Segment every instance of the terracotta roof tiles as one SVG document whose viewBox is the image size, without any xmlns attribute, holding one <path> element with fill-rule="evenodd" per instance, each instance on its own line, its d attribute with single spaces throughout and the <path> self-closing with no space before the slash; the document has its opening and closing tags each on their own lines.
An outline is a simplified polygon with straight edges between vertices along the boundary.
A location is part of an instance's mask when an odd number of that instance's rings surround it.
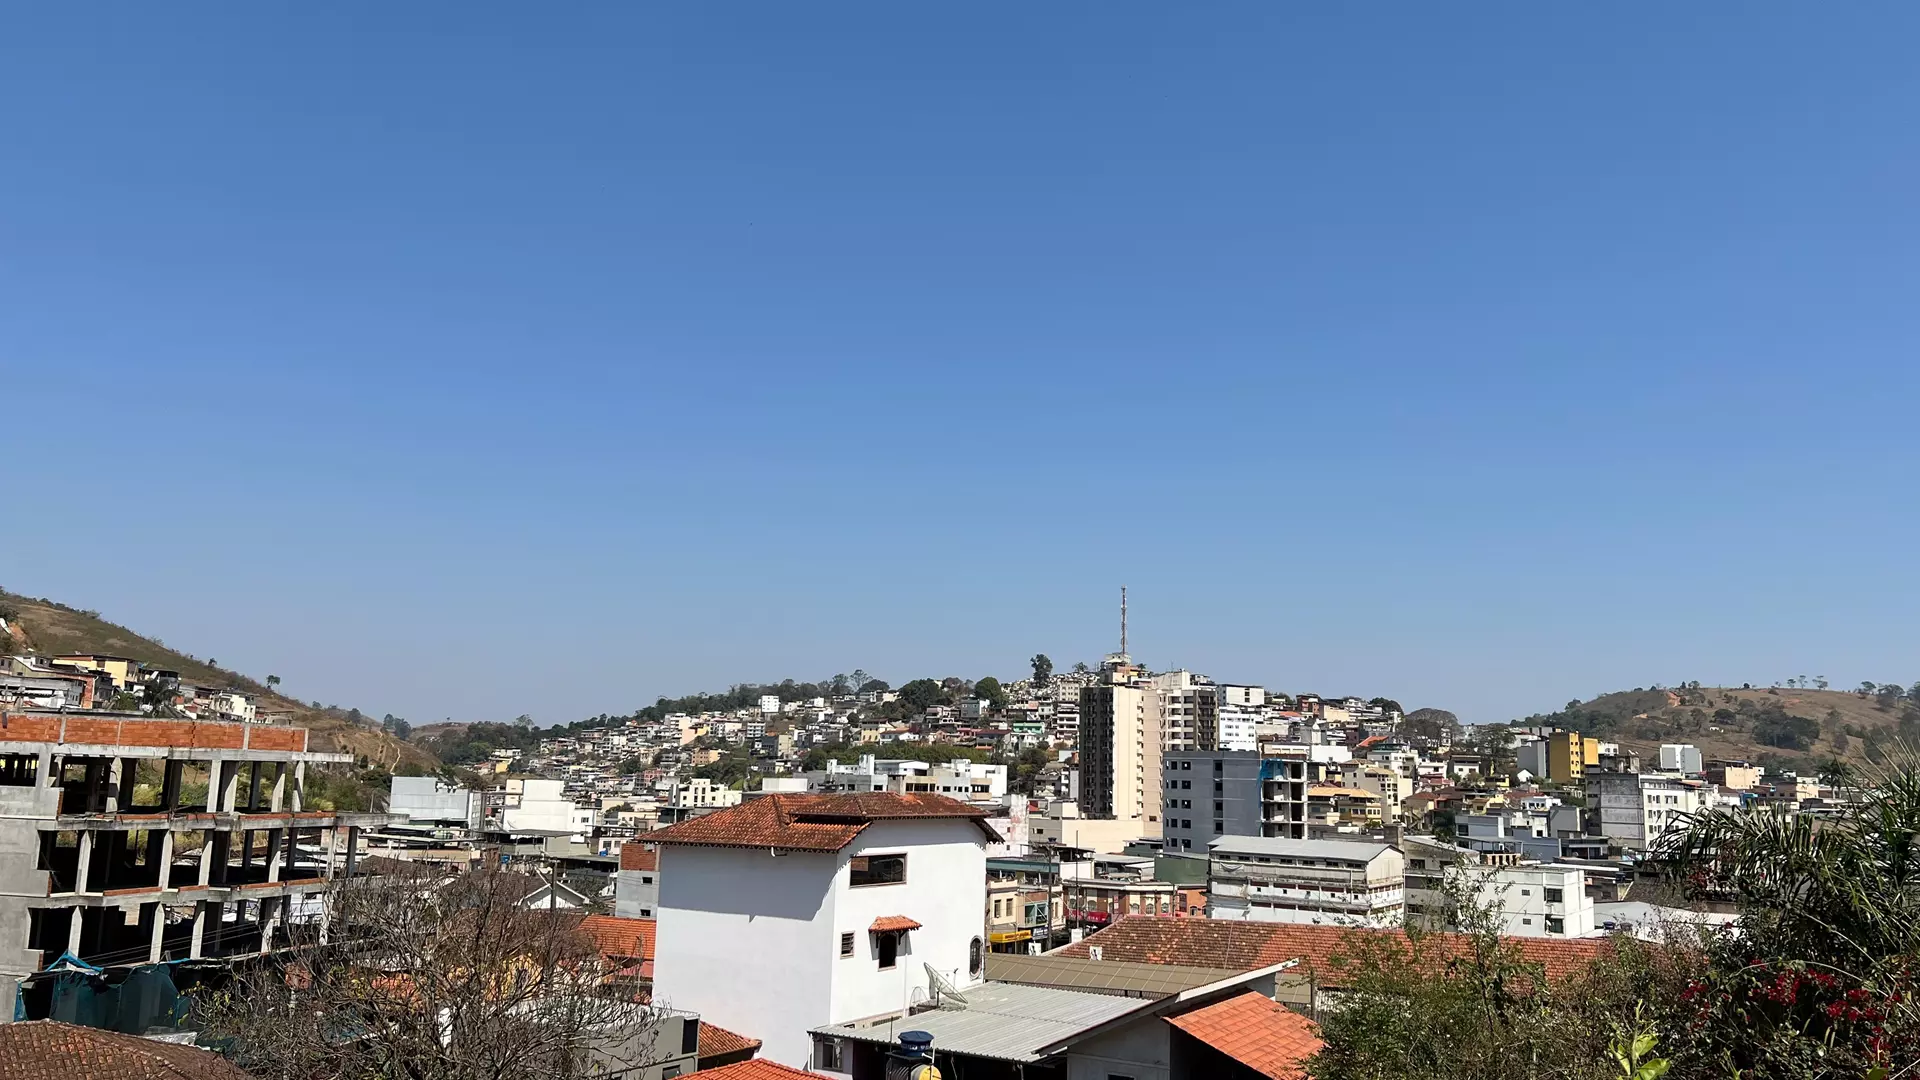
<svg viewBox="0 0 1920 1080">
<path fill-rule="evenodd" d="M 836 852 L 848 846 L 871 822 L 885 820 L 950 818 L 971 820 L 994 841 L 1000 838 L 984 823 L 990 812 L 941 795 L 870 792 L 846 794 L 773 794 L 751 798 L 738 805 L 645 834 L 646 843 L 736 847 L 763 847 L 799 851 Z"/>
<path fill-rule="evenodd" d="M 1300 1080 L 1306 1075 L 1302 1064 L 1323 1047 L 1312 1022 L 1259 993 L 1250 991 L 1198 1010 L 1167 1018 L 1169 1023 L 1211 1047 L 1272 1080 Z"/>
<path fill-rule="evenodd" d="M 683 1080 L 772 1080 L 822 1080 L 822 1074 L 805 1071 L 762 1059 L 754 1059 L 711 1069 L 705 1069 L 685 1075 Z"/>
<path fill-rule="evenodd" d="M 877 917 L 869 927 L 870 932 L 877 933 L 896 931 L 908 931 L 922 928 L 922 924 L 909 917 L 901 915 Z"/>
<path fill-rule="evenodd" d="M 657 921 L 649 918 L 625 918 L 607 915 L 593 914 L 580 919 L 579 929 L 593 939 L 597 948 L 605 956 L 623 959 L 636 959 L 649 962 L 655 959 Z"/>
<path fill-rule="evenodd" d="M 71 1080 L 75 1077 L 87 1077 L 91 1080 L 249 1080 L 249 1075 L 219 1055 L 193 1046 L 160 1042 L 131 1035 L 51 1021 L 26 1021 L 0 1025 L 0 1080 Z"/>
<path fill-rule="evenodd" d="M 1379 934 L 1405 942 L 1401 931 L 1274 923 L 1126 916 L 1112 925 L 1049 955 L 1086 958 L 1090 947 L 1101 946 L 1106 960 L 1248 970 L 1297 958 L 1327 986 L 1337 987 L 1342 968 L 1335 960 L 1347 952 L 1350 944 Z M 1504 940 L 1516 947 L 1523 961 L 1541 964 L 1548 979 L 1556 981 L 1575 975 L 1610 946 L 1604 938 L 1558 939 L 1511 937 Z M 1444 953 L 1463 953 L 1469 940 L 1462 934 L 1436 934 Z"/>
<path fill-rule="evenodd" d="M 700 1020 L 698 1039 L 698 1058 L 703 1060 L 757 1051 L 762 1045 L 761 1040 L 748 1037 Z"/>
</svg>

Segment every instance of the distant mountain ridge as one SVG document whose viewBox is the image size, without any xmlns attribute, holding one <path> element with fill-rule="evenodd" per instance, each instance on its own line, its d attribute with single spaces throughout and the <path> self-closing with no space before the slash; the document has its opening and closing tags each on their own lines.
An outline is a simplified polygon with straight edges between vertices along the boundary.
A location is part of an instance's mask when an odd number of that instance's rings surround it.
<svg viewBox="0 0 1920 1080">
<path fill-rule="evenodd" d="M 372 727 L 353 723 L 347 710 L 314 706 L 286 695 L 249 676 L 223 668 L 105 619 L 97 612 L 73 608 L 46 598 L 34 598 L 0 590 L 0 614 L 25 637 L 14 638 L 14 648 L 49 655 L 95 654 L 127 657 L 156 668 L 178 672 L 183 682 L 193 685 L 235 689 L 253 696 L 261 711 L 289 713 L 294 723 L 313 732 L 315 749 L 350 753 L 366 758 L 369 765 L 391 770 L 405 763 L 434 768 L 439 763 L 429 749 L 403 741 Z"/>
</svg>

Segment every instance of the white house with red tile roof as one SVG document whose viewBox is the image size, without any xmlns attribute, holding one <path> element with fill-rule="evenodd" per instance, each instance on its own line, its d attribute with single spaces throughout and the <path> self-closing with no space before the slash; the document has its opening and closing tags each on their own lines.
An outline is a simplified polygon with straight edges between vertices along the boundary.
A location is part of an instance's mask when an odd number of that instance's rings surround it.
<svg viewBox="0 0 1920 1080">
<path fill-rule="evenodd" d="M 659 850 L 660 889 L 653 1000 L 762 1041 L 764 1058 L 803 1068 L 811 1061 L 813 1028 L 899 1014 L 929 998 L 930 967 L 957 989 L 979 983 L 984 966 L 985 846 L 999 839 L 984 822 L 987 811 L 942 796 L 866 793 L 835 795 L 773 794 L 645 835 Z"/>
</svg>

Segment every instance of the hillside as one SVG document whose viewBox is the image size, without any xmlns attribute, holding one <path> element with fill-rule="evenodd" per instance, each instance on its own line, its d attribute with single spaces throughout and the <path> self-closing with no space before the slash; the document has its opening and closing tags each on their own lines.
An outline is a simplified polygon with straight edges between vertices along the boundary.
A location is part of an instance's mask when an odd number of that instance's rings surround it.
<svg viewBox="0 0 1920 1080">
<path fill-rule="evenodd" d="M 1795 687 L 1719 688 L 1690 684 L 1675 688 L 1640 689 L 1606 694 L 1550 714 L 1528 717 L 1525 724 L 1550 724 L 1611 739 L 1650 758 L 1662 743 L 1679 742 L 1696 744 L 1707 758 L 1769 760 L 1785 765 L 1834 759 L 1855 762 L 1874 759 L 1897 739 L 1920 745 L 1920 702 L 1887 694 L 1865 696 L 1859 691 Z"/>
<path fill-rule="evenodd" d="M 354 723 L 346 710 L 316 707 L 284 695 L 253 678 L 223 668 L 104 619 L 96 612 L 78 610 L 45 598 L 30 598 L 0 590 L 0 606 L 27 636 L 27 647 L 44 654 L 92 653 L 128 657 L 158 668 L 177 671 L 184 682 L 195 685 L 237 689 L 255 696 L 260 711 L 291 713 L 295 724 L 311 729 L 315 749 L 353 753 L 366 759 L 369 766 L 392 771 L 406 764 L 433 769 L 439 765 L 430 750 L 395 738 L 374 727 Z"/>
</svg>

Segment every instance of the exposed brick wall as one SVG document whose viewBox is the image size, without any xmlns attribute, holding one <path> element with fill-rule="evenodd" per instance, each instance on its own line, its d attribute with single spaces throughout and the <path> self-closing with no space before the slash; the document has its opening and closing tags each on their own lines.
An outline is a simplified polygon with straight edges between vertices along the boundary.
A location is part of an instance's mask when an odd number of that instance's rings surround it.
<svg viewBox="0 0 1920 1080">
<path fill-rule="evenodd" d="M 305 751 L 308 732 L 303 728 L 277 727 L 250 725 L 239 725 L 248 728 L 248 746 L 253 749 L 291 751 Z"/>
<path fill-rule="evenodd" d="M 58 742 L 60 729 L 60 717 L 33 717 L 0 713 L 0 740 L 11 741 L 37 741 Z"/>
</svg>

